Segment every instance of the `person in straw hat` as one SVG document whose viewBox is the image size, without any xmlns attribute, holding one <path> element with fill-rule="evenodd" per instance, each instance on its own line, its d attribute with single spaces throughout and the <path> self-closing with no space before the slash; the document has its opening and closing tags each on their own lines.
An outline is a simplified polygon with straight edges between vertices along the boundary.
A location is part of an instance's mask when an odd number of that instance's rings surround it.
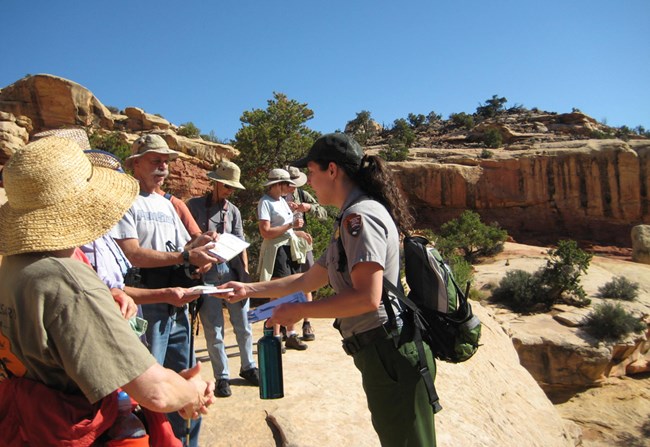
<svg viewBox="0 0 650 447">
<path fill-rule="evenodd" d="M 234 162 L 223 161 L 207 174 L 213 185 L 212 191 L 204 196 L 190 199 L 187 204 L 202 232 L 214 231 L 220 234 L 229 233 L 245 241 L 241 212 L 229 199 L 236 190 L 246 189 L 240 182 L 240 169 Z M 224 323 L 223 300 L 216 297 L 209 297 L 202 302 L 199 312 L 216 383 L 215 394 L 219 397 L 229 397 L 231 394 L 228 363 L 223 337 Z M 240 354 L 241 362 L 240 376 L 255 386 L 259 386 L 259 377 L 258 370 L 253 354 L 252 326 L 248 321 L 249 299 L 236 303 L 225 303 L 228 309 L 229 317 L 234 330 Z M 248 277 L 248 257 L 245 249 L 241 254 L 226 263 L 216 264 L 202 276 L 205 285 L 219 285 L 234 279 L 246 281 Z"/>
<path fill-rule="evenodd" d="M 260 250 L 259 272 L 261 281 L 286 277 L 298 272 L 302 263 L 306 262 L 306 254 L 311 248 L 312 238 L 307 232 L 293 230 L 303 226 L 303 218 L 294 219 L 293 213 L 283 197 L 287 191 L 287 187 L 294 184 L 286 170 L 277 168 L 272 170 L 268 173 L 267 182 L 263 185 L 267 191 L 258 204 L 258 227 L 263 240 Z M 286 328 L 286 338 L 285 345 L 286 349 L 305 350 L 308 345 L 300 340 L 292 324 Z M 280 327 L 275 328 L 276 335 L 279 335 Z"/>
<path fill-rule="evenodd" d="M 294 185 L 289 184 L 283 197 L 287 202 L 294 215 L 294 219 L 303 219 L 304 226 L 297 230 L 302 230 L 307 224 L 307 215 L 308 213 L 314 216 L 319 220 L 323 221 L 327 220 L 328 215 L 326 209 L 318 204 L 317 200 L 308 192 L 301 188 L 307 183 L 307 176 L 297 167 L 290 166 L 287 170 Z M 306 341 L 311 341 L 315 340 L 315 334 L 308 318 L 304 318 L 302 326 L 302 339 Z M 306 262 L 300 266 L 300 272 L 305 272 L 314 265 L 313 251 L 311 250 L 306 253 Z M 307 301 L 312 301 L 313 296 L 311 291 L 306 294 Z"/>
<path fill-rule="evenodd" d="M 77 144 L 65 138 L 47 137 L 29 144 L 15 152 L 4 169 L 3 176 L 8 201 L 0 207 L 0 254 L 4 256 L 0 271 L 0 368 L 5 378 L 0 381 L 0 429 L 4 442 L 31 440 L 32 445 L 44 445 L 59 434 L 81 437 L 89 444 L 115 421 L 117 388 L 123 389 L 143 407 L 158 412 L 179 411 L 183 417 L 197 417 L 212 404 L 214 384 L 200 379 L 200 366 L 179 374 L 161 366 L 142 344 L 118 311 L 109 291 L 92 269 L 71 257 L 75 248 L 97 238 L 108 231 L 131 205 L 138 192 L 138 185 L 132 178 L 109 169 L 93 166 Z M 17 399 L 26 392 L 47 400 L 47 406 L 41 400 Z M 30 427 L 21 426 L 25 410 L 30 414 Z M 88 419 L 73 420 L 74 416 Z"/>
<path fill-rule="evenodd" d="M 156 193 L 156 189 L 163 183 L 168 174 L 169 162 L 178 157 L 178 153 L 170 149 L 161 135 L 148 134 L 140 137 L 132 144 L 132 155 L 125 160 L 125 166 L 131 169 L 135 178 L 139 183 L 140 192 L 135 201 L 111 232 L 111 236 L 116 240 L 133 266 L 140 268 L 143 287 L 153 289 L 191 285 L 190 274 L 193 266 L 198 266 L 200 271 L 207 271 L 213 263 L 222 262 L 208 250 L 214 245 L 205 243 L 215 240 L 219 236 L 215 233 L 207 233 L 190 242 L 190 237 L 170 201 Z M 152 354 L 163 365 L 177 371 L 188 368 L 194 363 L 194 354 L 191 350 L 191 320 L 187 306 L 177 307 L 163 303 L 142 305 L 143 314 L 148 323 L 146 335 Z M 176 435 L 182 440 L 186 434 L 186 421 L 171 412 L 169 418 Z M 200 419 L 191 427 L 191 445 L 197 445 L 200 426 Z"/>
</svg>

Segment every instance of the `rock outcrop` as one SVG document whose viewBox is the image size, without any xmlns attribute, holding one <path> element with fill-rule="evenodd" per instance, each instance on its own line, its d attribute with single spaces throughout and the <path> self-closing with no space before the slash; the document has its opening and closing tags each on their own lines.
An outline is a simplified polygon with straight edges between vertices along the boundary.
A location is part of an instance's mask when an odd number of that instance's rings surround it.
<svg viewBox="0 0 650 447">
<path fill-rule="evenodd" d="M 34 132 L 65 127 L 79 126 L 86 127 L 95 126 L 107 129 L 112 129 L 114 123 L 111 112 L 86 88 L 74 82 L 60 77 L 47 74 L 40 74 L 25 77 L 0 91 L 0 111 L 10 112 L 15 116 L 26 116 L 31 119 Z"/>
<path fill-rule="evenodd" d="M 632 228 L 631 234 L 632 246 L 632 259 L 636 262 L 650 264 L 650 225 L 639 225 Z"/>
<path fill-rule="evenodd" d="M 587 309 L 557 304 L 548 314 L 520 315 L 497 307 L 493 310 L 496 318 L 510 335 L 522 365 L 528 370 L 544 390 L 556 401 L 561 401 L 587 388 L 599 386 L 609 378 L 641 374 L 650 372 L 650 334 L 632 334 L 627 339 L 615 342 L 601 342 L 588 335 L 583 328 L 585 318 L 595 306 L 606 300 L 600 297 L 597 289 L 617 276 L 622 276 L 639 283 L 639 297 L 636 301 L 620 303 L 625 309 L 640 317 L 644 317 L 647 324 L 650 313 L 650 266 L 594 256 L 587 272 L 581 283 L 592 304 Z M 545 263 L 545 251 L 507 242 L 505 251 L 496 256 L 492 264 L 478 267 L 479 272 L 475 277 L 476 287 L 483 287 L 487 284 L 495 283 L 509 271 L 516 270 L 535 271 Z M 508 266 L 504 267 L 504 260 L 508 260 Z"/>
<path fill-rule="evenodd" d="M 485 222 L 497 222 L 518 240 L 536 240 L 551 244 L 562 237 L 630 247 L 630 231 L 634 225 L 650 222 L 650 200 L 647 180 L 650 176 L 650 140 L 580 140 L 579 141 L 512 145 L 508 150 L 495 151 L 493 158 L 481 158 L 477 150 L 455 150 L 415 149 L 416 161 L 396 163 L 392 164 L 404 191 L 415 208 L 420 222 L 436 227 L 469 209 L 477 211 Z"/>
<path fill-rule="evenodd" d="M 152 132 L 161 133 L 171 148 L 182 153 L 182 161 L 172 164 L 166 188 L 183 199 L 202 194 L 211 186 L 205 174 L 223 159 L 232 159 L 240 153 L 232 146 L 205 141 L 199 138 L 187 138 L 176 134 L 174 125 L 162 117 L 147 113 L 138 107 L 127 107 L 123 114 L 113 113 L 86 88 L 74 82 L 60 77 L 44 74 L 26 77 L 0 90 L 0 165 L 4 165 L 15 150 L 29 142 L 31 135 L 53 129 L 81 127 L 96 135 L 118 134 L 116 140 L 130 144 L 143 133 Z"/>
<path fill-rule="evenodd" d="M 0 111 L 0 164 L 5 164 L 6 162 L 17 149 L 25 145 L 29 139 L 29 130 L 31 127 L 31 120 L 24 116 L 17 119 L 12 113 Z"/>
</svg>

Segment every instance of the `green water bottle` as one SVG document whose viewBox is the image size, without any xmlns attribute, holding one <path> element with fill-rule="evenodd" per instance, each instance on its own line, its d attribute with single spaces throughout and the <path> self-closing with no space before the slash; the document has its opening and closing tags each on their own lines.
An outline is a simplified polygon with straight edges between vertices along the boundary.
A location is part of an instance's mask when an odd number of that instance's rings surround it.
<svg viewBox="0 0 650 447">
<path fill-rule="evenodd" d="M 273 335 L 273 328 L 267 328 L 265 325 L 263 337 L 258 340 L 258 361 L 260 376 L 260 383 L 259 387 L 261 399 L 274 399 L 283 397 L 283 380 L 281 344 L 281 340 Z"/>
</svg>

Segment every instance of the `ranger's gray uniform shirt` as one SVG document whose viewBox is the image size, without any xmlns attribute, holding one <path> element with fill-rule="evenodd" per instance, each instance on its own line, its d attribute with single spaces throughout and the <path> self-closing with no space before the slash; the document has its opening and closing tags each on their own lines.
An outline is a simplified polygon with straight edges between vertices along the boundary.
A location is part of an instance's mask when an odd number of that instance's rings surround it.
<svg viewBox="0 0 650 447">
<path fill-rule="evenodd" d="M 344 212 L 340 219 L 335 222 L 334 232 L 327 249 L 316 263 L 327 269 L 330 283 L 337 294 L 352 287 L 350 273 L 358 262 L 375 262 L 384 269 L 383 276 L 395 285 L 399 274 L 399 233 L 390 215 L 384 206 L 378 202 L 367 197 L 358 187 L 349 194 L 342 208 Z M 388 319 L 382 303 L 378 310 L 352 317 L 338 319 L 343 338 L 375 328 L 386 322 Z M 347 258 L 347 265 L 344 272 L 337 272 L 339 257 L 337 241 L 340 236 Z M 400 312 L 396 310 L 396 315 Z"/>
</svg>

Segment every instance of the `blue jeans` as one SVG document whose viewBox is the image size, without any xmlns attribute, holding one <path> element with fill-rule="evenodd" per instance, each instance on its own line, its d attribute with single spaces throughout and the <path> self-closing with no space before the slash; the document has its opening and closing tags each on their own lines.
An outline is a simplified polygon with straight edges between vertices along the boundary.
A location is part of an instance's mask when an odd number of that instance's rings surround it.
<svg viewBox="0 0 650 447">
<path fill-rule="evenodd" d="M 190 351 L 190 318 L 188 312 L 178 309 L 171 317 L 169 310 L 170 306 L 166 304 L 146 304 L 142 306 L 143 316 L 148 322 L 146 335 L 151 353 L 161 365 L 174 371 L 179 372 L 192 366 L 195 362 L 194 353 Z M 187 422 L 175 411 L 167 414 L 175 434 L 181 441 L 185 440 Z M 201 419 L 192 421 L 191 432 L 191 441 L 190 445 L 194 447 L 198 446 L 198 435 L 200 428 Z"/>
<path fill-rule="evenodd" d="M 211 362 L 215 379 L 229 379 L 230 375 L 228 367 L 228 361 L 224 343 L 224 321 L 223 306 L 224 300 L 211 296 L 205 296 L 199 312 L 207 344 L 207 349 Z M 247 315 L 249 308 L 249 299 L 234 303 L 226 303 L 238 345 L 241 359 L 241 371 L 256 367 L 253 352 L 252 327 L 248 320 Z M 219 285 L 231 280 L 232 276 L 227 269 L 216 274 L 212 271 L 208 272 L 213 274 L 206 275 L 205 281 L 206 285 Z"/>
</svg>

